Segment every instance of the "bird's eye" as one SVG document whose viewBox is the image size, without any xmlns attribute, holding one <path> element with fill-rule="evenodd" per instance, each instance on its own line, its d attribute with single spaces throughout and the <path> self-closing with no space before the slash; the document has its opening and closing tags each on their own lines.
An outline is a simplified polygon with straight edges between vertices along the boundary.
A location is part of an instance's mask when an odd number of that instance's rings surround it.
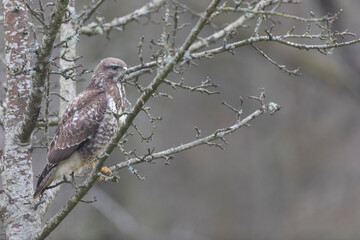
<svg viewBox="0 0 360 240">
<path fill-rule="evenodd" d="M 115 71 L 119 70 L 121 68 L 118 66 L 111 66 L 110 68 Z"/>
</svg>

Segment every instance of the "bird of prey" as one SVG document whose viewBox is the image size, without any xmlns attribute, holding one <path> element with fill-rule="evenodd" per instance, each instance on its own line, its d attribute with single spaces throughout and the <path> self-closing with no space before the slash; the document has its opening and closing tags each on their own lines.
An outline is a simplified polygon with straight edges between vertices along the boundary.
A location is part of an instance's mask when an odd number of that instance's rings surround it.
<svg viewBox="0 0 360 240">
<path fill-rule="evenodd" d="M 90 163 L 93 163 L 96 157 L 107 144 L 115 132 L 118 122 L 116 117 L 128 107 L 123 84 L 124 75 L 129 73 L 127 66 L 122 60 L 115 58 L 105 58 L 99 63 L 94 72 L 90 83 L 86 89 L 82 92 L 68 105 L 56 130 L 53 138 L 50 144 L 47 159 L 47 164 L 38 180 L 36 189 L 32 199 L 35 199 L 46 190 L 49 185 L 56 179 L 59 179 L 68 174 L 81 170 Z M 120 117 L 120 125 L 124 120 L 124 115 Z M 104 167 L 103 171 L 108 170 Z"/>
</svg>

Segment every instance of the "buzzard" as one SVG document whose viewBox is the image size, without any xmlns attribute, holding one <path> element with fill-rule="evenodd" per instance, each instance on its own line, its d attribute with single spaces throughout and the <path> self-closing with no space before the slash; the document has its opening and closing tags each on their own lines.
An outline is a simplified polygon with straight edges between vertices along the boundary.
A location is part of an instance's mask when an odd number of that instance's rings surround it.
<svg viewBox="0 0 360 240">
<path fill-rule="evenodd" d="M 86 166 L 94 161 L 96 157 L 107 144 L 113 135 L 117 127 L 117 123 L 116 115 L 120 114 L 127 106 L 127 102 L 124 88 L 122 84 L 125 74 L 129 74 L 127 66 L 122 60 L 115 58 L 105 58 L 99 63 L 94 72 L 89 86 L 82 92 L 68 105 L 56 130 L 53 138 L 50 144 L 47 159 L 47 164 L 38 180 L 36 189 L 32 199 L 35 199 L 47 189 L 51 182 L 75 171 L 80 171 Z M 120 123 L 123 122 L 125 115 L 120 118 Z M 101 171 L 107 171 L 106 167 Z"/>
</svg>

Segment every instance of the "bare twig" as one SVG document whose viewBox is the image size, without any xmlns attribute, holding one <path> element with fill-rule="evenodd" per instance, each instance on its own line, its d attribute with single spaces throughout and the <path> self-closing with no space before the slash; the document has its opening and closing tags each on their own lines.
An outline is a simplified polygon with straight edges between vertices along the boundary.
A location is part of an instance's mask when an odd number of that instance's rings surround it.
<svg viewBox="0 0 360 240">
<path fill-rule="evenodd" d="M 30 6 L 29 4 L 24 1 L 26 5 L 26 6 L 34 18 L 35 17 L 42 25 L 42 26 L 46 28 L 46 24 L 44 22 L 44 17 L 43 12 L 33 10 Z"/>
<path fill-rule="evenodd" d="M 253 44 L 251 44 L 258 52 L 261 55 L 271 63 L 276 66 L 281 70 L 289 74 L 290 75 L 300 76 L 302 74 L 298 71 L 301 70 L 298 68 L 294 70 L 291 70 L 287 69 L 285 65 L 281 65 L 277 63 L 266 54 L 260 49 Z"/>
<path fill-rule="evenodd" d="M 195 92 L 204 93 L 210 95 L 216 94 L 220 94 L 220 91 L 212 91 L 207 88 L 215 88 L 219 86 L 215 85 L 217 84 L 211 83 L 209 78 L 208 78 L 204 81 L 198 86 L 193 87 L 185 85 L 184 83 L 184 79 L 181 79 L 181 81 L 177 83 L 171 81 L 166 79 L 163 81 L 167 84 L 173 87 L 173 88 L 178 87 L 182 88 L 183 89 L 188 90 L 191 92 Z"/>
<path fill-rule="evenodd" d="M 144 16 L 148 16 L 153 13 L 158 11 L 160 7 L 164 4 L 165 0 L 152 0 L 152 1 L 140 8 L 129 14 L 122 17 L 116 18 L 115 18 L 111 21 L 112 22 L 96 24 L 98 23 L 92 23 L 88 25 L 81 28 L 80 33 L 86 35 L 90 36 L 95 35 L 101 35 L 106 32 L 108 32 L 114 29 L 118 30 L 122 29 L 125 25 L 133 21 L 135 21 Z"/>
<path fill-rule="evenodd" d="M 141 65 L 145 64 L 144 63 L 143 58 L 143 50 L 144 36 L 142 36 L 138 45 L 138 54 L 140 61 Z"/>
<path fill-rule="evenodd" d="M 84 23 L 91 17 L 100 6 L 105 0 L 99 0 L 98 2 L 92 5 L 91 6 L 90 8 L 85 11 L 82 21 Z"/>
</svg>

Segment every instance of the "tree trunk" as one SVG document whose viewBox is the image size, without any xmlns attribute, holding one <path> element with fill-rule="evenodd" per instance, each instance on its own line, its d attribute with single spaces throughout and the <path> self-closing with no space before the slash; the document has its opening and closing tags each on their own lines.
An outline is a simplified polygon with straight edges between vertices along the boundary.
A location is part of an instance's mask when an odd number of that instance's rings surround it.
<svg viewBox="0 0 360 240">
<path fill-rule="evenodd" d="M 60 106 L 59 117 L 61 117 L 65 111 L 67 104 L 73 100 L 76 96 L 76 84 L 75 79 L 66 79 L 61 76 L 60 79 L 60 95 L 65 98 L 69 102 L 67 102 L 60 98 Z M 65 57 L 60 59 L 59 61 L 61 68 L 65 69 L 75 67 L 75 62 L 71 60 L 76 58 L 76 41 L 77 40 L 73 39 L 67 42 L 67 48 L 62 48 L 60 55 Z M 68 37 L 73 35 L 75 33 L 73 20 L 68 22 L 61 25 L 60 34 L 60 41 L 65 41 Z M 73 0 L 70 0 L 68 7 L 68 13 L 76 15 L 75 8 L 75 4 Z M 67 60 L 63 59 L 66 58 Z"/>
<path fill-rule="evenodd" d="M 28 73 L 30 64 L 27 57 L 29 45 L 29 35 L 27 25 L 27 10 L 25 4 L 21 1 L 15 1 L 3 0 L 4 17 L 6 57 L 7 71 L 6 75 L 7 83 L 6 101 L 5 130 L 5 146 L 1 163 L 1 180 L 3 189 L 0 195 L 0 204 L 1 218 L 6 235 L 6 239 L 27 239 L 41 227 L 41 219 L 39 214 L 35 211 L 31 199 L 33 191 L 33 174 L 31 160 L 31 147 L 30 142 L 20 144 L 17 137 L 19 123 L 23 120 L 23 115 L 26 111 L 27 101 L 31 84 L 30 76 Z"/>
</svg>

